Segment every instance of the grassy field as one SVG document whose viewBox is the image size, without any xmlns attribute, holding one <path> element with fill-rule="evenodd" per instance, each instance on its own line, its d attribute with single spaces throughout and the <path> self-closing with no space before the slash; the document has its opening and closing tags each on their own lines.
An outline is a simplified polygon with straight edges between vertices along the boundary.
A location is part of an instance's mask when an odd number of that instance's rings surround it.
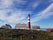
<svg viewBox="0 0 53 40">
<path fill-rule="evenodd" d="M 0 40 L 53 40 L 53 35 L 52 37 L 53 33 L 53 32 L 50 33 L 42 31 L 31 30 L 27 30 L 23 29 L 25 30 L 21 29 L 0 29 Z"/>
</svg>

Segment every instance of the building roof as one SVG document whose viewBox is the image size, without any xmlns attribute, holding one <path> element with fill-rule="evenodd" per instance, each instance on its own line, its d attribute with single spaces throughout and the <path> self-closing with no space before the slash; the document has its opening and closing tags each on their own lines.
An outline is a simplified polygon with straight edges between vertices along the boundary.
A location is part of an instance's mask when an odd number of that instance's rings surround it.
<svg viewBox="0 0 53 40">
<path fill-rule="evenodd" d="M 2 24 L 1 28 L 10 29 L 12 28 L 11 25 L 7 24 L 3 25 Z"/>
</svg>

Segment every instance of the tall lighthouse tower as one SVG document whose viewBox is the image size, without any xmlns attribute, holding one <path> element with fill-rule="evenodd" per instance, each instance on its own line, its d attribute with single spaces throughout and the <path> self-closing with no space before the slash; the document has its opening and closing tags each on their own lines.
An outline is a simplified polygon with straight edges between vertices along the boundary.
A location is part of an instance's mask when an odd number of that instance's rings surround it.
<svg viewBox="0 0 53 40">
<path fill-rule="evenodd" d="M 29 31 L 31 29 L 30 18 L 30 14 L 28 14 L 28 25 Z"/>
</svg>

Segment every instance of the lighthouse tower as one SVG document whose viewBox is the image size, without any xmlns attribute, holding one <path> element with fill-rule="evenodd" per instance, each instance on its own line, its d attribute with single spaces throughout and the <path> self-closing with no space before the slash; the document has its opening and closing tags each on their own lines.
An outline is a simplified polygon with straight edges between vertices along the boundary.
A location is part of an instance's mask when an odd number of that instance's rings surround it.
<svg viewBox="0 0 53 40">
<path fill-rule="evenodd" d="M 30 14 L 28 14 L 28 25 L 29 31 L 31 29 L 30 18 Z"/>
</svg>

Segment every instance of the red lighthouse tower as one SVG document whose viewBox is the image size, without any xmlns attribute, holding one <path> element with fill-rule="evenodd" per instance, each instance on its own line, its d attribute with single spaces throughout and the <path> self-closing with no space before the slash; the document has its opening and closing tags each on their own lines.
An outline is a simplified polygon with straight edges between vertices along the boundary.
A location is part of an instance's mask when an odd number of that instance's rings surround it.
<svg viewBox="0 0 53 40">
<path fill-rule="evenodd" d="M 28 14 L 28 25 L 29 31 L 31 29 L 30 18 L 30 14 Z"/>
</svg>

